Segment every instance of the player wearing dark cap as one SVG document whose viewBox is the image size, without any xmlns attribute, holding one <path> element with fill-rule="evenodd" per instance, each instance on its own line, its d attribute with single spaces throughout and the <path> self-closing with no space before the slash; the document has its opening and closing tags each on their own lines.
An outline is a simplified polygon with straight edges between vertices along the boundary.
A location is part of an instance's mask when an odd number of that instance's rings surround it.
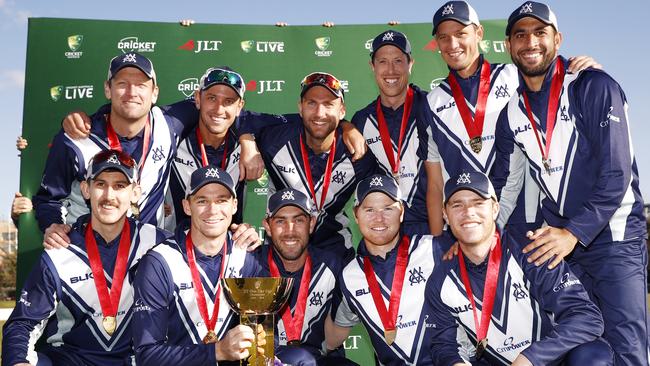
<svg viewBox="0 0 650 366">
<path fill-rule="evenodd" d="M 379 91 L 379 96 L 364 108 L 353 115 L 352 122 L 361 132 L 379 164 L 396 178 L 404 195 L 405 218 L 403 224 L 403 231 L 408 234 L 426 234 L 430 233 L 439 234 L 442 230 L 441 204 L 427 199 L 437 194 L 427 195 L 427 189 L 440 192 L 442 188 L 442 179 L 434 180 L 441 177 L 439 162 L 427 162 L 428 122 L 431 118 L 425 115 L 430 112 L 426 98 L 427 93 L 415 85 L 408 83 L 414 61 L 412 57 L 410 43 L 405 34 L 394 30 L 386 30 L 373 39 L 369 63 L 374 74 Z"/>
<path fill-rule="evenodd" d="M 544 194 L 540 204 L 543 219 L 547 225 L 530 232 L 528 237 L 533 242 L 523 249 L 535 264 L 553 267 L 565 258 L 602 312 L 605 325 L 604 338 L 608 340 L 614 349 L 617 365 L 648 365 L 646 225 L 637 169 L 630 136 L 626 97 L 619 84 L 603 71 L 587 69 L 575 74 L 567 72 L 568 61 L 558 53 L 562 40 L 556 16 L 546 4 L 530 1 L 516 8 L 509 17 L 505 43 L 518 70 L 521 84 L 499 116 L 496 129 L 496 159 L 491 177 L 499 194 L 501 206 L 512 205 L 519 188 L 518 179 L 527 170 Z"/>
<path fill-rule="evenodd" d="M 149 224 L 144 224 L 126 216 L 131 204 L 138 201 L 140 193 L 137 162 L 125 153 L 115 150 L 104 150 L 92 156 L 79 190 L 90 203 L 90 214 L 80 217 L 69 232 L 71 243 L 66 249 L 46 250 L 26 281 L 16 306 L 3 329 L 2 365 L 113 365 L 118 366 L 134 363 L 131 339 L 133 327 L 132 316 L 135 306 L 132 285 L 136 268 L 142 257 L 149 249 L 168 238 L 169 234 Z"/>
<path fill-rule="evenodd" d="M 599 338 L 603 331 L 603 321 L 600 311 L 591 301 L 583 286 L 564 261 L 554 269 L 538 267 L 527 261 L 527 256 L 521 252 L 522 245 L 505 230 L 496 229 L 496 220 L 499 208 L 494 188 L 485 174 L 473 171 L 461 173 L 450 178 L 445 185 L 445 218 L 460 247 L 458 256 L 437 266 L 427 283 L 425 313 L 427 320 L 427 334 L 434 365 L 441 365 L 502 365 L 527 366 L 536 365 L 599 366 L 612 365 L 612 352 L 607 342 Z M 457 340 L 459 332 L 471 340 L 469 356 L 459 353 L 459 349 L 465 345 Z"/>
</svg>

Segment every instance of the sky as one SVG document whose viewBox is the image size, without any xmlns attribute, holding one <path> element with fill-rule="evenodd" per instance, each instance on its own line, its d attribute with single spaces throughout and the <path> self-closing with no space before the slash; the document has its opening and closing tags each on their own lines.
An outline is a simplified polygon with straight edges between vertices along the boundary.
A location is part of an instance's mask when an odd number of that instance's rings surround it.
<svg viewBox="0 0 650 366">
<path fill-rule="evenodd" d="M 273 24 L 279 20 L 294 25 L 316 25 L 329 21 L 339 24 L 384 24 L 392 20 L 408 23 L 429 23 L 436 9 L 442 5 L 443 1 L 335 0 L 326 1 L 282 0 L 244 0 L 227 2 L 222 0 L 169 1 L 131 0 L 92 1 L 84 0 L 0 0 L 0 32 L 2 52 L 0 59 L 0 151 L 2 165 L 7 172 L 0 181 L 0 220 L 9 217 L 11 201 L 19 185 L 20 158 L 15 146 L 16 137 L 21 133 L 23 110 L 24 78 L 28 17 L 42 17 L 176 22 L 182 19 L 193 19 L 197 23 L 226 24 Z M 593 0 L 553 0 L 547 2 L 557 15 L 560 30 L 565 38 L 560 52 L 565 55 L 590 55 L 603 65 L 604 69 L 618 81 L 628 98 L 632 137 L 639 169 L 642 194 L 650 202 L 650 123 L 644 121 L 650 117 L 650 77 L 642 71 L 648 68 L 643 62 L 649 58 L 650 50 L 645 23 L 650 12 L 650 0 L 611 1 Z M 524 1 L 520 0 L 473 0 L 472 4 L 481 19 L 504 19 Z"/>
</svg>

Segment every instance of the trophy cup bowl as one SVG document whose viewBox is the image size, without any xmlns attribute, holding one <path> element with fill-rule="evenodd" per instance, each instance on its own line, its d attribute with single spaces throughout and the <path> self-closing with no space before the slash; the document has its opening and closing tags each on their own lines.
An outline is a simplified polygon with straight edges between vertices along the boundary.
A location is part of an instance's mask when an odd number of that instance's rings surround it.
<svg viewBox="0 0 650 366">
<path fill-rule="evenodd" d="M 249 326 L 255 331 L 261 324 L 266 334 L 266 343 L 263 347 L 265 354 L 259 354 L 256 339 L 249 350 L 250 356 L 248 360 L 248 365 L 259 366 L 274 365 L 274 331 L 275 323 L 274 314 L 278 312 L 289 298 L 293 283 L 293 278 L 269 277 L 252 277 L 248 278 L 221 278 L 221 285 L 226 299 L 232 309 L 240 314 L 240 324 Z"/>
</svg>

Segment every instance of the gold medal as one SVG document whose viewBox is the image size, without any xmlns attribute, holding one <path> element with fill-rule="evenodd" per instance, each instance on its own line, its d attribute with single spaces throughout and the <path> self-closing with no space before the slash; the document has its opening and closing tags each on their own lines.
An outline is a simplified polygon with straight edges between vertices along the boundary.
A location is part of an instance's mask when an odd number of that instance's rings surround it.
<svg viewBox="0 0 650 366">
<path fill-rule="evenodd" d="M 115 316 L 105 316 L 102 321 L 102 325 L 107 334 L 110 336 L 115 332 L 116 328 L 116 320 Z"/>
<path fill-rule="evenodd" d="M 488 344 L 488 342 L 487 338 L 485 338 L 477 342 L 476 349 L 476 358 L 477 360 L 481 358 Z"/>
<path fill-rule="evenodd" d="M 211 330 L 209 331 L 208 331 L 206 335 L 203 339 L 203 343 L 206 344 L 216 343 L 218 340 L 218 338 L 215 332 Z"/>
<path fill-rule="evenodd" d="M 479 154 L 482 148 L 482 141 L 481 136 L 476 136 L 478 137 L 471 138 L 469 142 L 470 144 L 470 146 L 474 153 Z"/>
<path fill-rule="evenodd" d="M 396 329 L 388 330 L 385 329 L 384 332 L 385 339 L 386 343 L 390 346 L 395 341 L 396 337 L 396 333 L 397 333 Z"/>
<path fill-rule="evenodd" d="M 131 206 L 131 210 L 133 218 L 137 219 L 135 220 L 139 219 L 140 213 L 139 205 L 136 203 L 132 203 Z"/>
</svg>

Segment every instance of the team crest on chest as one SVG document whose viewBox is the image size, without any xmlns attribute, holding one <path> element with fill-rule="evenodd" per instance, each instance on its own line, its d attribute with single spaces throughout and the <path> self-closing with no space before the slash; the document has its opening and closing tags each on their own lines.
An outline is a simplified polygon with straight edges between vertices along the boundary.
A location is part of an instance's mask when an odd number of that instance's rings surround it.
<svg viewBox="0 0 650 366">
<path fill-rule="evenodd" d="M 414 268 L 410 270 L 409 271 L 409 277 L 408 279 L 410 283 L 410 286 L 416 285 L 422 282 L 425 282 L 426 280 L 423 274 L 423 272 L 421 266 L 416 267 L 418 268 Z"/>
<path fill-rule="evenodd" d="M 156 162 L 164 160 L 165 158 L 164 148 L 161 146 L 158 147 L 153 149 L 152 150 L 152 159 Z"/>
<path fill-rule="evenodd" d="M 310 306 L 322 306 L 322 301 L 323 295 L 324 295 L 322 291 L 316 291 L 312 293 L 312 295 L 309 300 L 310 304 Z"/>
</svg>

